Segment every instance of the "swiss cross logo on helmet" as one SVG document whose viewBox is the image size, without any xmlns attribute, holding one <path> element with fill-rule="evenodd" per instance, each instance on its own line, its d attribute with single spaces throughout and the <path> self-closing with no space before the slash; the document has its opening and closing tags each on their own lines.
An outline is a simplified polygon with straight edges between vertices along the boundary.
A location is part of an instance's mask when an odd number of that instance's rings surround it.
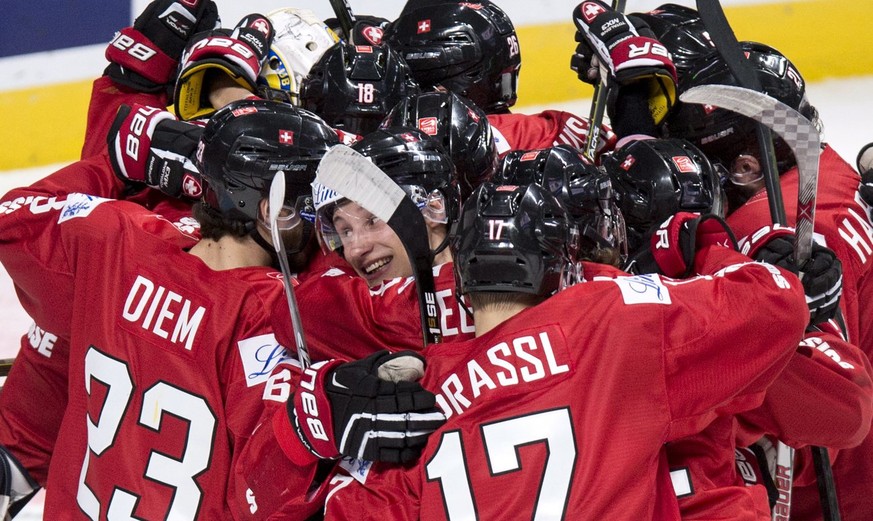
<svg viewBox="0 0 873 521">
<path fill-rule="evenodd" d="M 404 133 L 399 135 L 399 137 L 404 140 L 408 142 L 416 142 L 420 140 L 416 137 L 416 136 L 411 133 Z"/>
<path fill-rule="evenodd" d="M 199 180 L 193 176 L 189 174 L 185 174 L 183 178 L 181 186 L 182 188 L 182 192 L 189 197 L 194 198 L 199 198 L 202 194 L 202 186 Z"/>
<path fill-rule="evenodd" d="M 270 26 L 268 22 L 261 18 L 259 18 L 252 22 L 251 27 L 256 30 L 257 30 L 265 35 L 269 36 L 270 32 Z"/>
<path fill-rule="evenodd" d="M 431 19 L 423 20 L 418 22 L 417 27 L 417 34 L 421 34 L 423 33 L 430 32 L 431 28 Z"/>
<path fill-rule="evenodd" d="M 436 135 L 438 130 L 438 121 L 436 117 L 428 117 L 424 118 L 419 118 L 418 120 L 417 127 L 425 133 L 432 136 Z"/>
<path fill-rule="evenodd" d="M 525 153 L 520 157 L 520 161 L 527 161 L 534 160 L 538 156 L 538 152 L 536 151 L 530 151 Z"/>
<path fill-rule="evenodd" d="M 581 5 L 580 10 L 584 19 L 587 24 L 591 24 L 594 19 L 595 18 L 606 11 L 604 7 L 598 3 L 594 2 L 585 2 Z"/>
<path fill-rule="evenodd" d="M 361 32 L 362 36 L 373 45 L 380 45 L 382 42 L 384 32 L 381 28 L 373 26 L 366 26 Z"/>
<path fill-rule="evenodd" d="M 472 110 L 468 108 L 467 111 L 468 117 L 475 122 L 478 123 L 480 119 L 479 115 L 477 114 Z"/>
<path fill-rule="evenodd" d="M 708 115 L 718 109 L 719 108 L 713 105 L 705 104 L 703 106 L 704 113 Z"/>
<path fill-rule="evenodd" d="M 634 157 L 629 155 L 621 164 L 620 167 L 626 171 L 627 171 L 635 164 L 636 160 Z"/>
<path fill-rule="evenodd" d="M 685 173 L 693 173 L 698 171 L 697 166 L 691 158 L 687 156 L 672 156 L 672 161 L 679 171 Z"/>
<path fill-rule="evenodd" d="M 291 145 L 294 141 L 294 132 L 292 131 L 281 129 L 279 132 L 279 142 L 282 144 Z"/>
<path fill-rule="evenodd" d="M 476 3 L 469 3 L 463 2 L 459 5 L 472 9 L 477 10 L 481 10 L 482 8 L 482 4 Z"/>
</svg>

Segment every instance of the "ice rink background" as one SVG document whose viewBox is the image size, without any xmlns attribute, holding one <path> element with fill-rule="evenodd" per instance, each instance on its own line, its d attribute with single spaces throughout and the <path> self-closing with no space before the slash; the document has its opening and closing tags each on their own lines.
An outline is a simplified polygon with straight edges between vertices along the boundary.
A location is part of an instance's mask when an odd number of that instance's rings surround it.
<svg viewBox="0 0 873 521">
<path fill-rule="evenodd" d="M 808 85 L 808 98 L 818 108 L 825 126 L 825 138 L 853 167 L 857 153 L 864 144 L 873 141 L 873 76 L 819 82 Z M 11 358 L 16 355 L 21 335 L 26 332 L 31 322 L 18 303 L 11 281 L 5 271 L 0 266 L 0 346 L 0 358 Z M 26 185 L 60 168 L 63 164 L 27 170 L 0 172 L 0 193 L 5 193 L 14 187 Z M 525 107 L 517 112 L 533 113 L 546 108 L 562 109 L 584 116 L 588 114 L 590 100 L 585 99 L 547 107 Z M 41 497 L 37 497 L 16 519 L 31 521 L 42 519 L 41 510 Z"/>
</svg>

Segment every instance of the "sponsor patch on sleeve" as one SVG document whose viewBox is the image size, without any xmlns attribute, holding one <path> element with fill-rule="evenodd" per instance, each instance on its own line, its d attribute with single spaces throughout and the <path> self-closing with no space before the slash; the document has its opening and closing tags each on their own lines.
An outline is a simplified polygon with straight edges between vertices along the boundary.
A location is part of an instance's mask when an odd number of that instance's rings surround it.
<svg viewBox="0 0 873 521">
<path fill-rule="evenodd" d="M 111 199 L 108 199 L 81 193 L 72 193 L 67 198 L 58 220 L 58 223 L 62 223 L 68 220 L 79 217 L 87 217 L 98 205 Z"/>
<path fill-rule="evenodd" d="M 347 471 L 354 479 L 363 484 L 365 483 L 373 462 L 358 459 L 344 458 L 340 461 L 339 465 Z"/>
<path fill-rule="evenodd" d="M 647 274 L 629 277 L 620 277 L 613 279 L 620 289 L 623 297 L 624 303 L 628 305 L 639 304 L 663 304 L 668 305 L 672 303 L 668 289 L 662 282 L 657 274 Z"/>
<path fill-rule="evenodd" d="M 293 361 L 287 349 L 278 344 L 273 333 L 248 338 L 238 341 L 238 348 L 246 378 L 247 386 L 250 387 L 264 383 L 278 364 L 287 361 Z"/>
</svg>

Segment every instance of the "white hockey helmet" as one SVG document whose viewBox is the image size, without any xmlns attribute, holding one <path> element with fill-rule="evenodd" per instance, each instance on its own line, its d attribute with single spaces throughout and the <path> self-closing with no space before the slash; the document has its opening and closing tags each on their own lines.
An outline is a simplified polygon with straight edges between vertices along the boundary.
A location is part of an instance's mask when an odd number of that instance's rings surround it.
<svg viewBox="0 0 873 521">
<path fill-rule="evenodd" d="M 275 35 L 265 63 L 258 78 L 261 94 L 265 98 L 288 102 L 294 105 L 299 105 L 298 93 L 301 80 L 307 75 L 312 66 L 324 53 L 329 48 L 339 41 L 338 36 L 321 21 L 315 15 L 310 9 L 283 8 L 270 12 L 267 16 L 274 28 Z"/>
</svg>

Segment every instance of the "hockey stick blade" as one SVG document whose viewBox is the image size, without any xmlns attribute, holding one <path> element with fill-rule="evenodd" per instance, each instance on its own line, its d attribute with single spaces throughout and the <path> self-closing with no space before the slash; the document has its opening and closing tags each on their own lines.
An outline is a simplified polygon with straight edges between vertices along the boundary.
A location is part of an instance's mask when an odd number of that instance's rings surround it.
<svg viewBox="0 0 873 521">
<path fill-rule="evenodd" d="M 346 145 L 335 145 L 322 157 L 317 170 L 316 181 L 355 202 L 386 223 L 398 236 L 406 249 L 413 267 L 421 313 L 422 331 L 425 344 L 441 342 L 441 336 L 433 275 L 432 256 L 429 243 L 426 223 L 420 210 L 396 183 L 366 157 Z"/>
<path fill-rule="evenodd" d="M 811 122 L 791 107 L 761 92 L 728 85 L 702 85 L 688 90 L 679 96 L 682 102 L 712 105 L 732 111 L 753 119 L 768 127 L 788 144 L 795 156 L 799 173 L 798 200 L 796 218 L 795 260 L 800 266 L 810 257 L 813 240 L 813 229 L 821 144 L 819 132 Z"/>
<path fill-rule="evenodd" d="M 285 175 L 284 171 L 278 171 L 271 182 L 269 196 L 269 221 L 272 241 L 278 258 L 283 279 L 283 284 L 290 313 L 299 362 L 303 370 L 311 366 L 311 360 L 303 333 L 302 324 L 296 299 L 292 285 L 292 277 L 284 244 L 281 237 L 278 222 L 279 215 L 284 205 L 285 195 Z"/>
</svg>

